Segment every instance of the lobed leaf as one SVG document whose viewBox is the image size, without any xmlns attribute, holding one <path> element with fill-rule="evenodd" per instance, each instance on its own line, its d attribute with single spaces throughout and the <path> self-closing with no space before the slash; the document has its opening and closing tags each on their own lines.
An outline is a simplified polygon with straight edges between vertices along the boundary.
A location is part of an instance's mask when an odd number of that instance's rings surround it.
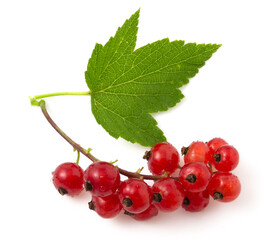
<svg viewBox="0 0 278 240">
<path fill-rule="evenodd" d="M 150 113 L 165 111 L 169 108 L 174 106 L 184 97 L 179 88 L 188 83 L 190 78 L 194 77 L 205 63 L 220 46 L 216 44 L 200 44 L 192 43 L 184 44 L 184 41 L 174 41 L 170 42 L 168 38 L 160 40 L 142 47 L 134 51 L 138 26 L 139 10 L 119 28 L 114 38 L 112 38 L 103 46 L 97 43 L 88 64 L 87 70 L 85 74 L 87 84 L 91 91 L 91 99 L 92 111 L 98 123 L 102 125 L 110 135 L 116 138 L 121 137 L 129 141 L 138 143 L 145 146 L 152 146 L 158 142 L 167 141 L 162 131 L 157 127 L 157 123 Z"/>
</svg>

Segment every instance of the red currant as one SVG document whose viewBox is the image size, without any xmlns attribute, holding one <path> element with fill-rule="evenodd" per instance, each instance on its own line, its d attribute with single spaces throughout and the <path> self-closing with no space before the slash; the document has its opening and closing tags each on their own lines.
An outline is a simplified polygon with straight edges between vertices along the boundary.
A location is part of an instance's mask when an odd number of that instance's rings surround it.
<svg viewBox="0 0 278 240">
<path fill-rule="evenodd" d="M 165 142 L 161 142 L 163 143 L 158 143 L 152 147 L 150 152 L 148 152 L 149 156 L 145 157 L 148 159 L 148 167 L 151 173 L 155 174 L 156 175 L 161 175 L 165 173 L 166 172 L 170 173 L 174 172 L 177 168 L 179 163 L 179 154 L 175 147 L 171 145 L 172 144 Z"/>
<path fill-rule="evenodd" d="M 203 162 L 207 164 L 210 158 L 210 151 L 208 146 L 204 142 L 198 141 L 194 141 L 196 142 L 192 142 L 189 147 L 185 148 L 182 148 L 182 153 L 184 156 L 184 161 L 185 163 L 192 162 Z"/>
<path fill-rule="evenodd" d="M 207 189 L 208 189 L 209 194 L 216 200 L 218 200 L 224 202 L 228 202 L 232 201 L 238 197 L 240 193 L 241 189 L 241 185 L 237 176 L 236 176 L 231 173 L 224 172 L 220 172 L 214 174 L 211 179 Z"/>
<path fill-rule="evenodd" d="M 152 194 L 151 189 L 143 180 L 135 179 L 127 179 L 121 183 L 119 188 L 118 190 L 120 201 L 123 205 L 123 208 L 127 211 L 135 214 L 140 213 L 146 210 L 151 205 L 152 199 Z"/>
<path fill-rule="evenodd" d="M 119 197 L 117 193 L 115 193 L 108 196 L 104 197 L 102 197 L 92 196 L 92 202 L 91 200 L 88 204 L 90 209 L 96 211 L 98 215 L 104 218 L 112 218 L 119 214 L 122 208 L 122 204 L 120 202 Z"/>
<path fill-rule="evenodd" d="M 185 164 L 181 169 L 179 175 L 179 180 L 180 182 L 183 186 L 186 191 L 197 192 L 204 191 L 209 183 L 209 181 L 211 177 L 211 173 L 207 165 L 202 162 L 192 162 Z"/>
<path fill-rule="evenodd" d="M 212 154 L 214 155 L 214 154 L 217 149 L 218 148 L 220 147 L 228 144 L 224 139 L 220 138 L 214 138 L 210 140 L 207 144 Z"/>
<path fill-rule="evenodd" d="M 176 210 L 181 206 L 184 199 L 185 193 L 181 183 L 180 183 L 174 179 L 168 178 L 163 178 L 158 180 L 154 183 L 152 187 L 154 204 L 158 207 L 159 210 L 167 212 L 171 212 Z"/>
<path fill-rule="evenodd" d="M 220 147 L 215 151 L 214 157 L 215 158 L 211 159 L 211 163 L 214 165 L 215 169 L 219 171 L 228 172 L 234 170 L 237 166 L 239 162 L 239 154 L 237 150 L 233 146 L 229 145 L 225 145 Z"/>
<path fill-rule="evenodd" d="M 126 211 L 125 210 L 125 214 L 130 216 L 134 219 L 140 221 L 147 220 L 158 215 L 158 210 L 152 203 L 149 208 L 142 212 L 137 214 L 130 213 Z"/>
<path fill-rule="evenodd" d="M 185 196 L 182 207 L 186 210 L 188 211 L 195 212 L 201 211 L 203 209 L 208 205 L 209 201 L 209 194 L 207 190 L 200 192 L 190 192 L 186 191 L 185 194 Z"/>
<path fill-rule="evenodd" d="M 91 191 L 92 194 L 96 196 L 104 197 L 112 194 L 117 191 L 118 187 L 120 183 L 120 175 L 118 169 L 113 165 L 107 162 L 98 162 L 91 164 L 86 170 L 84 174 L 85 188 L 86 191 Z"/>
<path fill-rule="evenodd" d="M 53 174 L 53 183 L 55 187 L 59 192 L 62 196 L 66 194 L 70 196 L 74 196 L 80 194 L 80 193 L 83 189 L 83 173 L 84 175 L 82 168 L 78 165 L 75 163 L 67 162 L 58 166 L 52 174 Z"/>
</svg>

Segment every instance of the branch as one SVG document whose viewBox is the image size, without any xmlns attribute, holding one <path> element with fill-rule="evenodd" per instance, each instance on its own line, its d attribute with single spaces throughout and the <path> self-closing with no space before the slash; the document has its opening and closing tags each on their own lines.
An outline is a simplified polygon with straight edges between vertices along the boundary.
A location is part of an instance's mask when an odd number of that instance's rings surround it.
<svg viewBox="0 0 278 240">
<path fill-rule="evenodd" d="M 59 128 L 58 126 L 52 119 L 48 113 L 46 108 L 45 101 L 41 100 L 35 104 L 32 105 L 36 106 L 39 106 L 41 109 L 46 119 L 50 124 L 66 141 L 75 149 L 91 160 L 92 162 L 96 162 L 101 161 L 90 153 L 90 152 L 82 147 L 74 141 Z M 141 174 L 137 172 L 130 172 L 121 168 L 117 167 L 120 174 L 121 174 L 128 177 L 129 178 L 135 178 L 149 180 L 157 180 L 165 177 L 166 176 L 150 175 Z M 177 179 L 178 178 L 172 177 L 169 178 Z"/>
</svg>

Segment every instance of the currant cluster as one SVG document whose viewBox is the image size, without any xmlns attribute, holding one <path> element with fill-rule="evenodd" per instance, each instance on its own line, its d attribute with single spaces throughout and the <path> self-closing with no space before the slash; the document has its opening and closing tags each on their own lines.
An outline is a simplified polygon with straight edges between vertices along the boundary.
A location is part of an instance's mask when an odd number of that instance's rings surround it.
<svg viewBox="0 0 278 240">
<path fill-rule="evenodd" d="M 174 211 L 181 207 L 188 211 L 195 212 L 200 211 L 208 205 L 210 196 L 216 200 L 224 202 L 229 202 L 237 198 L 241 190 L 241 186 L 238 178 L 230 172 L 238 165 L 239 159 L 238 151 L 224 140 L 220 138 L 215 138 L 206 143 L 199 141 L 192 142 L 189 147 L 182 147 L 182 153 L 184 165 L 180 168 L 180 155 L 174 146 L 167 142 L 159 143 L 152 147 L 150 151 L 146 152 L 143 158 L 147 159 L 149 171 L 153 174 L 155 180 L 152 186 L 148 185 L 144 180 L 144 177 L 138 173 L 139 178 L 131 178 L 121 181 L 119 169 L 111 163 L 99 161 L 93 163 L 84 171 L 75 163 L 64 163 L 58 166 L 53 173 L 53 183 L 61 195 L 77 196 L 84 189 L 91 193 L 92 199 L 88 204 L 90 209 L 95 211 L 99 215 L 104 218 L 111 218 L 116 216 L 122 211 L 136 220 L 144 220 L 157 216 L 159 211 L 168 212 Z"/>
</svg>

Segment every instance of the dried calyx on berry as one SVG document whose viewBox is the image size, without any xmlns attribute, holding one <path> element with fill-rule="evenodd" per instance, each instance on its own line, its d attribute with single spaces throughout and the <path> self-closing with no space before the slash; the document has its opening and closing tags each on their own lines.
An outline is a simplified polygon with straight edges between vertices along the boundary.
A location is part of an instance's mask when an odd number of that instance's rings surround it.
<svg viewBox="0 0 278 240">
<path fill-rule="evenodd" d="M 183 206 L 189 206 L 190 204 L 190 200 L 186 197 L 185 197 L 183 202 Z"/>
<path fill-rule="evenodd" d="M 191 183 L 195 183 L 197 179 L 196 175 L 192 174 L 190 174 L 184 179 Z"/>
<path fill-rule="evenodd" d="M 182 155 L 186 155 L 189 149 L 189 147 L 184 147 L 184 145 L 181 149 L 181 153 Z"/>
<path fill-rule="evenodd" d="M 129 211 L 124 211 L 124 214 L 130 216 L 134 216 L 136 214 L 132 213 L 128 212 Z"/>
<path fill-rule="evenodd" d="M 132 200 L 129 198 L 124 198 L 122 202 L 123 205 L 127 207 L 131 207 L 133 204 Z"/>
<path fill-rule="evenodd" d="M 59 186 L 58 191 L 62 196 L 66 194 L 68 194 L 67 190 L 61 187 L 60 188 Z"/>
<path fill-rule="evenodd" d="M 215 154 L 214 157 L 215 162 L 219 163 L 221 160 L 221 154 Z"/>
<path fill-rule="evenodd" d="M 88 181 L 87 181 L 84 183 L 84 187 L 85 191 L 92 191 L 93 189 L 92 184 Z"/>
<path fill-rule="evenodd" d="M 223 198 L 224 198 L 222 193 L 218 192 L 214 192 L 213 195 L 213 199 L 216 200 L 223 200 Z"/>
<path fill-rule="evenodd" d="M 154 193 L 153 196 L 153 200 L 156 202 L 160 203 L 162 201 L 162 197 L 160 193 Z"/>
<path fill-rule="evenodd" d="M 95 210 L 95 207 L 93 201 L 89 201 L 91 202 L 88 202 L 88 206 L 90 210 Z"/>
<path fill-rule="evenodd" d="M 146 159 L 148 161 L 150 157 L 151 151 L 146 151 L 143 157 L 143 159 Z"/>
</svg>

